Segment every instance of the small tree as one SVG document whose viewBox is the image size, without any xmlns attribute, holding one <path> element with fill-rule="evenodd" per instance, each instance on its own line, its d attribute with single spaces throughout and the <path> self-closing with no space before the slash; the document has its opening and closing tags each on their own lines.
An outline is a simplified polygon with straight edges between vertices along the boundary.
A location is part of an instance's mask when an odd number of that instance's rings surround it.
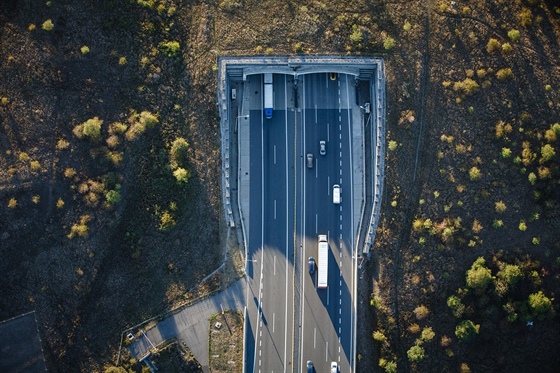
<svg viewBox="0 0 560 373">
<path fill-rule="evenodd" d="M 490 53 L 501 48 L 501 44 L 500 43 L 497 39 L 493 38 L 490 38 L 485 49 Z"/>
<path fill-rule="evenodd" d="M 421 337 L 422 340 L 427 342 L 432 340 L 435 336 L 435 334 L 432 329 L 431 327 L 427 327 L 422 330 Z"/>
<path fill-rule="evenodd" d="M 393 49 L 396 45 L 396 43 L 395 39 L 389 36 L 387 36 L 384 41 L 383 43 L 384 49 L 389 50 Z"/>
<path fill-rule="evenodd" d="M 528 302 L 531 309 L 535 315 L 542 315 L 547 313 L 550 311 L 552 304 L 549 298 L 545 296 L 543 292 L 539 291 L 540 292 L 534 293 L 529 295 L 529 299 Z"/>
<path fill-rule="evenodd" d="M 541 149 L 541 162 L 545 162 L 552 159 L 556 154 L 554 147 L 553 147 L 549 144 L 545 144 Z"/>
<path fill-rule="evenodd" d="M 503 279 L 507 284 L 512 285 L 516 284 L 523 276 L 522 272 L 518 265 L 507 264 L 498 272 L 497 276 Z"/>
<path fill-rule="evenodd" d="M 480 325 L 476 325 L 470 320 L 462 320 L 456 327 L 455 334 L 460 340 L 467 341 L 473 339 L 475 335 L 479 333 Z"/>
<path fill-rule="evenodd" d="M 186 170 L 183 168 L 178 167 L 173 173 L 173 174 L 179 183 L 187 183 L 190 177 L 190 173 Z"/>
<path fill-rule="evenodd" d="M 508 36 L 510 39 L 511 40 L 516 42 L 520 40 L 520 34 L 519 30 L 513 29 L 508 32 Z"/>
<path fill-rule="evenodd" d="M 407 352 L 408 359 L 413 362 L 420 361 L 425 358 L 425 352 L 424 350 L 421 346 L 417 345 L 413 345 Z"/>
<path fill-rule="evenodd" d="M 421 305 L 417 307 L 413 311 L 416 317 L 416 318 L 420 320 L 423 319 L 429 315 L 429 310 L 426 306 L 422 305 Z"/>
<path fill-rule="evenodd" d="M 505 212 L 507 208 L 506 204 L 502 201 L 501 200 L 497 202 L 495 202 L 495 211 L 498 213 L 503 213 Z"/>
<path fill-rule="evenodd" d="M 51 31 L 54 27 L 54 25 L 51 19 L 47 19 L 42 25 L 42 29 L 46 31 Z"/>
<path fill-rule="evenodd" d="M 481 173 L 479 169 L 475 166 L 473 166 L 469 171 L 469 176 L 471 180 L 476 180 L 480 179 L 481 175 Z"/>
<path fill-rule="evenodd" d="M 485 265 L 485 261 L 483 257 L 479 257 L 473 264 L 466 274 L 466 283 L 469 288 L 478 289 L 485 289 L 490 283 L 492 279 L 491 272 Z"/>
</svg>

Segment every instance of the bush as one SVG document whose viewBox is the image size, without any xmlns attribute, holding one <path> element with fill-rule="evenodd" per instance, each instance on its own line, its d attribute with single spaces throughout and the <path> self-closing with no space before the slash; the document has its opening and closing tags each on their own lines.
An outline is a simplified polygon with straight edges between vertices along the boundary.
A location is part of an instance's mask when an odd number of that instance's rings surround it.
<svg viewBox="0 0 560 373">
<path fill-rule="evenodd" d="M 429 310 L 426 306 L 422 305 L 421 305 L 417 307 L 413 311 L 416 317 L 416 318 L 420 320 L 423 319 L 429 315 Z"/>
<path fill-rule="evenodd" d="M 539 291 L 538 293 L 534 293 L 529 295 L 528 303 L 531 309 L 535 315 L 544 314 L 548 313 L 551 309 L 552 304 L 549 298 L 545 296 L 543 292 Z"/>
<path fill-rule="evenodd" d="M 541 149 L 541 161 L 544 162 L 545 162 L 552 159 L 556 155 L 554 147 L 553 147 L 549 144 L 545 144 Z"/>
<path fill-rule="evenodd" d="M 463 81 L 455 82 L 453 87 L 454 91 L 457 91 L 467 95 L 471 95 L 477 92 L 479 88 L 479 84 L 471 78 L 467 77 Z"/>
<path fill-rule="evenodd" d="M 475 166 L 473 166 L 469 171 L 469 176 L 471 180 L 476 180 L 480 179 L 481 175 L 481 173 L 479 169 Z"/>
<path fill-rule="evenodd" d="M 534 185 L 537 179 L 536 173 L 532 172 L 528 175 L 528 179 L 532 186 L 533 185 Z"/>
<path fill-rule="evenodd" d="M 89 229 L 87 225 L 90 219 L 90 215 L 82 215 L 79 223 L 72 225 L 70 233 L 66 236 L 69 238 L 73 238 L 77 236 L 82 237 L 86 237 L 89 233 Z"/>
<path fill-rule="evenodd" d="M 511 68 L 504 68 L 497 71 L 496 76 L 498 80 L 504 80 L 512 77 L 513 75 Z"/>
<path fill-rule="evenodd" d="M 93 141 L 97 142 L 100 138 L 100 131 L 103 121 L 98 118 L 99 117 L 94 117 L 81 124 L 77 125 L 74 129 L 73 132 L 77 137 L 81 139 L 85 137 L 89 137 Z"/>
<path fill-rule="evenodd" d="M 386 340 L 386 336 L 380 331 L 375 331 L 372 335 L 374 340 L 381 342 L 385 342 Z"/>
<path fill-rule="evenodd" d="M 476 325 L 470 320 L 462 320 L 456 327 L 455 334 L 460 340 L 467 341 L 473 339 L 475 335 L 479 333 L 480 325 Z"/>
<path fill-rule="evenodd" d="M 47 19 L 42 25 L 42 29 L 46 31 L 51 31 L 54 27 L 54 25 L 51 19 Z"/>
<path fill-rule="evenodd" d="M 353 24 L 352 27 L 352 32 L 349 37 L 351 42 L 355 44 L 358 44 L 362 42 L 363 38 L 362 32 L 359 27 L 355 24 Z"/>
<path fill-rule="evenodd" d="M 169 42 L 164 42 L 160 43 L 160 47 L 161 51 L 169 57 L 174 57 L 180 49 L 180 43 L 177 41 L 167 41 Z"/>
<path fill-rule="evenodd" d="M 490 38 L 485 49 L 490 53 L 501 48 L 501 44 L 500 43 L 497 39 L 491 38 Z"/>
<path fill-rule="evenodd" d="M 190 178 L 190 172 L 189 172 L 183 168 L 178 167 L 173 173 L 173 174 L 179 183 L 187 183 Z"/>
<path fill-rule="evenodd" d="M 189 144 L 184 138 L 180 137 L 173 141 L 171 147 L 170 152 L 172 167 L 175 168 L 179 166 L 179 165 L 183 165 L 186 160 Z"/>
<path fill-rule="evenodd" d="M 396 373 L 397 371 L 397 362 L 393 361 L 391 361 L 386 363 L 384 369 L 385 369 L 385 373 Z"/>
<path fill-rule="evenodd" d="M 495 211 L 498 213 L 502 213 L 506 211 L 507 209 L 507 207 L 503 201 L 497 201 L 499 202 L 495 202 Z"/>
<path fill-rule="evenodd" d="M 510 53 L 512 50 L 511 44 L 507 43 L 504 43 L 502 46 L 502 51 L 505 53 Z"/>
<path fill-rule="evenodd" d="M 114 205 L 121 201 L 120 187 L 121 188 L 119 184 L 117 184 L 115 188 L 115 190 L 111 190 L 107 192 L 106 197 L 107 202 L 111 205 Z"/>
<path fill-rule="evenodd" d="M 396 150 L 398 146 L 398 145 L 397 141 L 394 140 L 390 140 L 388 146 L 389 150 L 392 151 Z"/>
<path fill-rule="evenodd" d="M 435 336 L 435 334 L 432 329 L 431 327 L 427 327 L 422 330 L 421 338 L 422 340 L 427 342 L 432 340 Z"/>
<path fill-rule="evenodd" d="M 396 43 L 395 39 L 389 36 L 387 37 L 386 37 L 383 43 L 384 48 L 385 50 L 389 50 L 393 49 L 396 45 Z"/>
<path fill-rule="evenodd" d="M 424 349 L 420 346 L 416 345 L 413 345 L 407 352 L 408 359 L 415 362 L 420 361 L 425 357 L 425 353 Z"/>
<path fill-rule="evenodd" d="M 507 158 L 511 157 L 512 153 L 511 149 L 509 148 L 505 148 L 505 147 L 501 149 L 501 154 L 503 158 Z"/>
<path fill-rule="evenodd" d="M 59 198 L 56 203 L 56 207 L 59 209 L 63 208 L 65 203 L 64 202 L 61 198 Z"/>
<path fill-rule="evenodd" d="M 80 50 L 83 56 L 84 55 L 85 55 L 89 53 L 90 51 L 89 47 L 84 45 L 84 46 L 81 47 Z"/>
<path fill-rule="evenodd" d="M 466 273 L 466 284 L 469 288 L 478 289 L 485 289 L 490 283 L 492 279 L 491 271 L 485 265 L 485 261 L 483 257 L 479 257 L 473 264 L 470 269 Z"/>
<path fill-rule="evenodd" d="M 512 285 L 516 284 L 523 276 L 521 269 L 516 265 L 506 264 L 498 273 L 498 277 L 502 278 L 507 284 Z"/>
<path fill-rule="evenodd" d="M 510 39 L 511 40 L 516 42 L 520 40 L 520 33 L 518 30 L 514 29 L 513 29 L 508 32 L 508 36 Z"/>
<path fill-rule="evenodd" d="M 13 208 L 17 207 L 17 199 L 13 198 L 9 198 L 11 199 L 8 202 L 8 208 L 14 209 Z"/>
<path fill-rule="evenodd" d="M 520 231 L 525 231 L 527 230 L 527 226 L 525 221 L 523 220 L 521 220 L 518 227 Z"/>
<path fill-rule="evenodd" d="M 171 228 L 175 226 L 176 222 L 173 216 L 169 211 L 166 211 L 161 215 L 160 220 L 160 224 L 159 229 L 162 230 L 166 230 Z"/>
</svg>

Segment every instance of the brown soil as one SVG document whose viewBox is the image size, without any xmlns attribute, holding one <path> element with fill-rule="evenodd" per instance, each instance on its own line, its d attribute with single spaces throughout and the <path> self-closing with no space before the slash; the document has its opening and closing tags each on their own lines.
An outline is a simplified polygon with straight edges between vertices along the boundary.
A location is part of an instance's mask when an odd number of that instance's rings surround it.
<svg viewBox="0 0 560 373">
<path fill-rule="evenodd" d="M 115 362 L 122 330 L 169 309 L 203 278 L 221 264 L 225 245 L 220 228 L 220 189 L 219 124 L 216 107 L 215 53 L 230 55 L 311 53 L 383 55 L 386 61 L 388 138 L 397 142 L 397 149 L 388 153 L 383 212 L 375 249 L 361 276 L 360 297 L 360 327 L 358 371 L 369 372 L 383 359 L 397 362 L 399 371 L 536 371 L 550 371 L 559 364 L 559 324 L 556 315 L 536 321 L 532 330 L 520 322 L 505 325 L 503 311 L 485 318 L 475 299 L 469 316 L 482 328 L 474 343 L 459 342 L 454 333 L 456 321 L 445 300 L 465 284 L 465 271 L 482 255 L 496 275 L 495 254 L 504 249 L 503 257 L 510 261 L 538 261 L 538 281 L 526 282 L 514 295 L 520 298 L 541 289 L 558 309 L 558 265 L 558 155 L 541 163 L 541 150 L 547 142 L 559 153 L 558 143 L 543 137 L 551 124 L 559 121 L 560 73 L 558 62 L 560 33 L 558 8 L 552 0 L 462 1 L 452 10 L 448 1 L 284 1 L 228 0 L 204 2 L 175 0 L 143 1 L 145 8 L 137 0 L 71 1 L 7 0 L 0 5 L 0 274 L 0 319 L 36 309 L 49 371 L 95 371 Z M 160 122 L 132 141 L 109 129 L 113 122 L 127 123 L 133 112 L 155 113 Z M 175 138 L 183 137 L 190 143 L 182 165 L 193 174 L 187 184 L 179 185 L 173 177 L 169 152 Z M 411 324 L 432 328 L 436 338 L 422 344 L 427 357 L 411 364 L 406 353 L 419 336 L 408 329 Z M 102 120 L 99 142 L 76 138 L 72 129 L 95 116 Z M 429 218 L 442 232 L 412 231 L 413 220 Z M 111 206 L 105 203 L 106 194 L 120 185 L 121 201 Z M 178 41 L 181 49 L 169 58 L 165 46 L 168 41 Z M 496 123 L 512 125 L 512 131 L 497 139 Z M 159 229 L 166 211 L 177 224 L 169 229 Z M 429 310 L 429 316 L 418 320 L 413 311 L 423 303 Z M 381 330 L 388 338 L 382 344 L 371 339 L 373 330 Z M 73 225 L 88 232 L 86 237 L 68 237 Z M 448 237 L 441 234 L 457 217 L 461 222 Z M 476 92 L 464 87 L 468 76 L 480 86 Z M 482 177 L 471 181 L 468 171 L 477 166 Z M 499 49 L 487 52 L 489 38 L 498 40 Z M 497 214 L 494 203 L 503 200 L 508 210 Z M 520 30 L 520 41 L 511 41 L 507 31 Z M 388 51 L 383 46 L 390 36 L 397 44 Z M 49 18 L 55 26 L 49 32 L 41 27 Z M 511 148 L 511 158 L 501 157 L 502 148 Z M 477 234 L 472 229 L 475 218 L 483 227 Z M 376 295 L 377 308 L 368 306 L 371 295 Z M 527 221 L 527 231 L 517 229 L 521 219 Z M 504 228 L 493 229 L 494 220 L 502 220 Z M 527 178 L 532 172 L 538 176 L 533 185 Z M 522 160 L 524 141 L 529 145 Z"/>
</svg>

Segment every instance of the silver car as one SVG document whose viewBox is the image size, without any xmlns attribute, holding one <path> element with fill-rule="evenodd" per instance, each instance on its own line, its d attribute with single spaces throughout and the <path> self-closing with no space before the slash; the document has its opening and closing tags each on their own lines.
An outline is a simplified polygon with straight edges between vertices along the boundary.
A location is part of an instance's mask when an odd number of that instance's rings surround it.
<svg viewBox="0 0 560 373">
<path fill-rule="evenodd" d="M 307 168 L 313 168 L 313 155 L 312 153 L 308 153 L 307 156 Z"/>
</svg>

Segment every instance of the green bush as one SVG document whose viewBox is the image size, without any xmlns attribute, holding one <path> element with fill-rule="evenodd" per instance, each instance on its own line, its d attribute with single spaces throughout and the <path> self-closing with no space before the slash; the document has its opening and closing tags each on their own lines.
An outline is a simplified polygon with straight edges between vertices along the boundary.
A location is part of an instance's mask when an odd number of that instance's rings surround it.
<svg viewBox="0 0 560 373">
<path fill-rule="evenodd" d="M 552 305 L 551 300 L 541 291 L 529 295 L 528 304 L 535 315 L 544 314 L 548 313 L 551 309 Z"/>
<path fill-rule="evenodd" d="M 84 55 L 88 54 L 90 51 L 89 47 L 84 45 L 80 49 L 81 53 Z"/>
<path fill-rule="evenodd" d="M 187 183 L 190 178 L 190 172 L 183 168 L 178 167 L 173 173 L 173 174 L 179 183 Z"/>
<path fill-rule="evenodd" d="M 114 190 L 111 190 L 107 192 L 106 197 L 107 202 L 111 205 L 114 205 L 120 202 L 121 198 L 120 189 L 121 188 L 120 184 L 117 184 Z"/>
<path fill-rule="evenodd" d="M 501 44 L 500 43 L 497 39 L 491 38 L 490 38 L 485 49 L 490 53 L 501 48 Z"/>
<path fill-rule="evenodd" d="M 363 39 L 362 32 L 359 27 L 355 24 L 353 24 L 352 27 L 352 32 L 350 35 L 350 41 L 355 44 L 357 44 L 361 43 Z"/>
<path fill-rule="evenodd" d="M 418 345 L 414 345 L 407 351 L 407 355 L 409 360 L 415 362 L 420 361 L 425 358 L 425 353 L 424 349 L 420 346 Z"/>
<path fill-rule="evenodd" d="M 391 361 L 386 363 L 384 369 L 385 369 L 385 373 L 396 373 L 397 371 L 397 362 L 393 361 Z"/>
<path fill-rule="evenodd" d="M 485 265 L 485 261 L 483 257 L 479 257 L 473 264 L 470 269 L 466 273 L 466 284 L 469 288 L 478 289 L 485 289 L 490 283 L 492 279 L 491 271 Z"/>
<path fill-rule="evenodd" d="M 171 161 L 172 168 L 176 168 L 180 165 L 184 165 L 185 160 L 186 162 L 188 148 L 189 146 L 188 142 L 184 138 L 180 137 L 173 141 L 170 151 Z"/>
<path fill-rule="evenodd" d="M 462 320 L 456 327 L 455 334 L 460 340 L 464 341 L 468 341 L 473 339 L 475 335 L 479 333 L 480 325 L 476 325 L 470 320 Z"/>
<path fill-rule="evenodd" d="M 554 147 L 553 148 L 550 144 L 546 144 L 541 148 L 541 152 L 542 162 L 546 162 L 546 161 L 550 160 L 555 157 L 556 153 Z"/>
<path fill-rule="evenodd" d="M 180 49 L 180 43 L 177 41 L 167 41 L 169 42 L 164 42 L 160 43 L 160 48 L 164 54 L 165 54 L 169 57 L 171 57 L 175 56 Z"/>
<path fill-rule="evenodd" d="M 480 179 L 481 175 L 481 173 L 479 169 L 475 166 L 473 166 L 469 171 L 469 176 L 471 180 L 476 180 Z"/>
<path fill-rule="evenodd" d="M 511 40 L 516 42 L 520 40 L 520 33 L 518 30 L 514 29 L 513 29 L 508 32 L 508 36 L 510 39 Z"/>
<path fill-rule="evenodd" d="M 373 339 L 380 342 L 384 342 L 386 341 L 386 337 L 382 332 L 377 330 L 378 331 L 373 332 L 372 337 L 373 335 Z"/>
<path fill-rule="evenodd" d="M 385 50 L 389 50 L 393 49 L 396 45 L 396 43 L 395 39 L 389 36 L 387 36 L 384 41 L 383 44 Z"/>
<path fill-rule="evenodd" d="M 47 19 L 42 25 L 42 29 L 46 31 L 51 31 L 54 27 L 54 25 L 51 19 Z"/>
<path fill-rule="evenodd" d="M 511 68 L 504 68 L 502 69 L 501 69 L 496 72 L 496 76 L 498 80 L 504 80 L 513 77 L 513 74 Z"/>
<path fill-rule="evenodd" d="M 397 141 L 394 140 L 390 140 L 388 146 L 389 150 L 392 151 L 396 150 L 398 146 L 398 145 Z"/>
<path fill-rule="evenodd" d="M 431 327 L 427 327 L 422 330 L 421 337 L 422 340 L 427 342 L 432 340 L 435 336 L 435 334 L 432 329 Z"/>
<path fill-rule="evenodd" d="M 523 276 L 522 272 L 518 265 L 506 264 L 498 273 L 498 277 L 499 277 L 505 280 L 507 284 L 512 285 L 516 284 Z"/>
</svg>

